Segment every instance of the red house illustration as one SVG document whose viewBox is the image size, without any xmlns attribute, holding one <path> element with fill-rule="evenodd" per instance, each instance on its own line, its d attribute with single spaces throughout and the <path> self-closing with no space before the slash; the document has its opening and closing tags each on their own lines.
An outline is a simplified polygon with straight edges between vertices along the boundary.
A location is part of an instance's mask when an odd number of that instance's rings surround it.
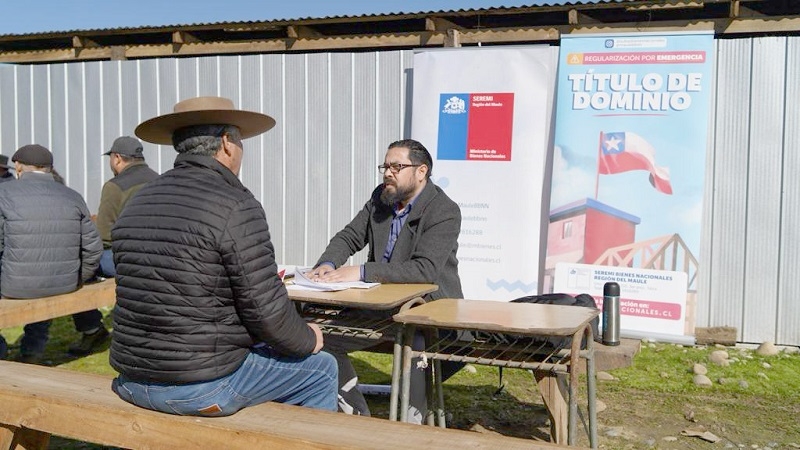
<svg viewBox="0 0 800 450">
<path fill-rule="evenodd" d="M 586 198 L 550 210 L 544 277 L 543 292 L 553 292 L 555 269 L 557 263 L 571 263 L 621 267 L 633 267 L 657 270 L 683 271 L 687 274 L 686 323 L 686 334 L 694 333 L 694 321 L 698 264 L 697 260 L 680 236 L 676 233 L 636 240 L 636 226 L 642 222 L 640 218 L 590 198 Z"/>
<path fill-rule="evenodd" d="M 641 222 L 640 218 L 590 198 L 586 198 L 562 206 L 550 211 L 547 244 L 547 252 L 545 264 L 546 286 L 551 279 L 556 263 L 560 262 L 594 264 L 607 249 L 629 245 L 635 242 L 636 225 Z M 630 262 L 626 265 L 631 266 Z"/>
</svg>

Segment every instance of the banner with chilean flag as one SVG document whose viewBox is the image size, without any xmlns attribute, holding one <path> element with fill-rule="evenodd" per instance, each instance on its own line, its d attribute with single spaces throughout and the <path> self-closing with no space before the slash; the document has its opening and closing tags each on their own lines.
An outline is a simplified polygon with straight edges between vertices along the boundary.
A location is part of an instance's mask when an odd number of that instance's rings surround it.
<svg viewBox="0 0 800 450">
<path fill-rule="evenodd" d="M 656 166 L 655 161 L 655 149 L 643 138 L 633 132 L 611 132 L 607 133 L 601 132 L 599 148 L 598 169 L 598 174 L 614 174 L 636 170 L 648 171 L 650 184 L 658 191 L 669 195 L 673 194 L 669 178 L 669 168 Z"/>
<path fill-rule="evenodd" d="M 555 131 L 545 273 L 545 284 L 552 287 L 566 286 L 556 267 L 590 266 L 584 274 L 626 274 L 614 277 L 589 275 L 573 279 L 576 292 L 602 292 L 604 280 L 618 281 L 626 290 L 621 297 L 633 301 L 673 301 L 681 316 L 633 318 L 624 312 L 620 322 L 623 330 L 657 333 L 693 332 L 695 299 L 700 259 L 704 191 L 711 94 L 714 89 L 714 64 L 715 48 L 713 31 L 565 35 L 561 37 L 557 79 Z M 673 291 L 656 293 L 660 288 L 636 274 L 653 274 L 647 271 L 682 272 L 686 274 L 686 297 L 677 299 Z"/>
<path fill-rule="evenodd" d="M 438 132 L 438 159 L 453 160 L 510 161 L 513 128 L 514 100 L 514 92 L 505 93 L 440 93 L 440 105 Z"/>
</svg>

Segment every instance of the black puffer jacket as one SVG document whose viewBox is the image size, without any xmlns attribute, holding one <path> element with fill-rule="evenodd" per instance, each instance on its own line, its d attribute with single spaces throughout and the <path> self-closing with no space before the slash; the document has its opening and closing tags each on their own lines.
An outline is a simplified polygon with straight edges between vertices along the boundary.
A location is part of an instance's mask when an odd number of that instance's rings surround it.
<svg viewBox="0 0 800 450">
<path fill-rule="evenodd" d="M 110 354 L 111 366 L 133 380 L 177 384 L 211 380 L 231 373 L 241 365 L 254 343 L 265 342 L 281 353 L 293 356 L 303 356 L 313 352 L 315 335 L 298 314 L 276 272 L 277 267 L 263 208 L 232 172 L 211 157 L 178 155 L 173 169 L 145 186 L 128 203 L 112 229 L 113 250 L 117 273 L 117 302 L 114 312 L 114 331 Z"/>
</svg>

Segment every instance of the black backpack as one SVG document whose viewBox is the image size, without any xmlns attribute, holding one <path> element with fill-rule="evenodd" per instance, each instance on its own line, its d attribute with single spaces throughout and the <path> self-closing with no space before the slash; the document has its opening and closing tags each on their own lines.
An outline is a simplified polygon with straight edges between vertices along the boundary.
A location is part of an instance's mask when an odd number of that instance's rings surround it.
<svg viewBox="0 0 800 450">
<path fill-rule="evenodd" d="M 494 333 L 478 332 L 475 337 L 481 339 L 495 342 L 523 344 L 527 343 L 557 350 L 571 348 L 572 337 L 524 337 L 513 335 Z M 594 298 L 587 294 L 580 294 L 574 297 L 570 295 L 561 293 L 546 294 L 522 297 L 510 301 L 514 303 L 531 303 L 575 306 L 597 308 Z M 599 331 L 599 317 L 595 317 L 590 323 L 594 341 L 601 342 L 601 337 Z M 499 367 L 499 387 L 495 394 L 496 395 L 504 389 L 503 378 L 503 367 Z M 585 337 L 580 348 L 586 349 Z"/>
<path fill-rule="evenodd" d="M 561 293 L 552 293 L 540 295 L 528 296 L 510 300 L 514 303 L 531 303 L 576 306 L 592 308 L 597 308 L 594 298 L 587 294 L 580 294 L 574 297 L 570 295 Z M 547 338 L 548 342 L 555 347 L 560 348 L 568 348 L 571 344 L 571 337 L 564 338 Z M 596 343 L 601 341 L 599 330 L 599 317 L 595 317 L 590 323 L 592 330 L 593 339 Z M 581 348 L 585 349 L 586 345 L 583 341 Z"/>
<path fill-rule="evenodd" d="M 555 337 L 551 336 L 531 337 L 524 337 L 510 334 L 483 332 L 475 332 L 474 334 L 477 339 L 490 342 L 506 344 L 513 343 L 531 346 L 532 345 L 542 346 L 552 349 L 570 349 L 572 337 Z M 587 294 L 580 294 L 574 297 L 570 295 L 561 293 L 553 293 L 549 294 L 537 295 L 522 297 L 510 301 L 513 303 L 531 303 L 561 305 L 587 307 L 596 309 L 596 305 L 593 297 Z M 590 323 L 594 340 L 600 343 L 599 322 L 599 318 L 595 317 Z M 585 349 L 586 345 L 584 337 L 581 348 Z"/>
</svg>

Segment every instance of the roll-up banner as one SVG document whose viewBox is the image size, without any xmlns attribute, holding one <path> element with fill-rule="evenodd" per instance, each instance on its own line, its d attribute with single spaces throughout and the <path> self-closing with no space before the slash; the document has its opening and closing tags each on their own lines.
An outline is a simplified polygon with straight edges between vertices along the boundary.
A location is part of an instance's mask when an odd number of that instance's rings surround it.
<svg viewBox="0 0 800 450">
<path fill-rule="evenodd" d="M 617 281 L 621 288 L 621 332 L 673 335 L 693 334 L 695 293 L 697 288 L 710 94 L 713 84 L 713 33 L 706 32 L 662 34 L 650 33 L 562 36 L 559 59 L 557 107 L 545 277 L 545 291 L 593 294 L 600 304 L 604 283 Z"/>
<path fill-rule="evenodd" d="M 539 292 L 538 279 L 544 252 L 541 222 L 543 193 L 550 185 L 545 186 L 546 157 L 548 153 L 556 68 L 557 49 L 546 46 L 476 48 L 421 51 L 414 55 L 413 84 L 413 107 L 411 137 L 423 143 L 434 157 L 433 180 L 461 207 L 462 223 L 458 254 L 460 275 L 465 298 L 505 301 Z"/>
</svg>

